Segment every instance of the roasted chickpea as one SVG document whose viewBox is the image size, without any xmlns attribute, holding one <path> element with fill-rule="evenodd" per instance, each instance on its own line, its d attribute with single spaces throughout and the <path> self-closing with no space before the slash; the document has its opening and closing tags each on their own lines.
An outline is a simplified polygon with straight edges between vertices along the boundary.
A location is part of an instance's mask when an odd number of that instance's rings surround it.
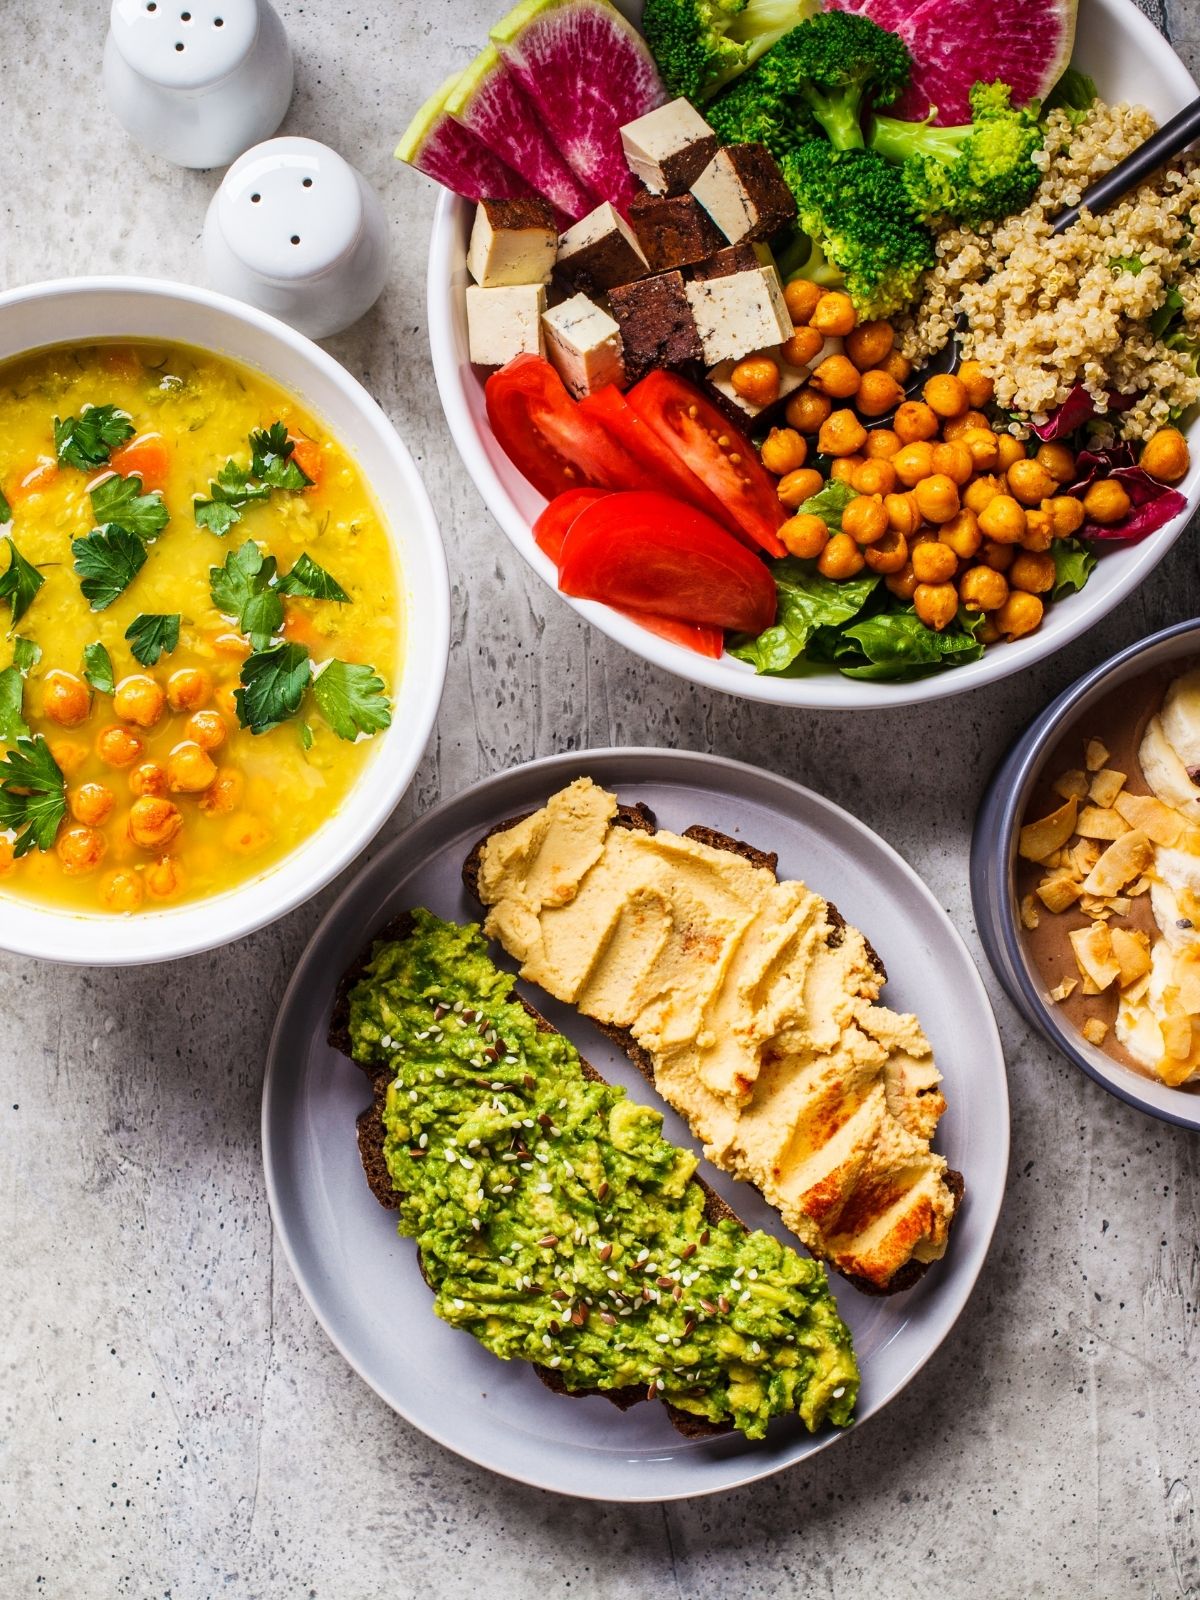
<svg viewBox="0 0 1200 1600">
<path fill-rule="evenodd" d="M 978 514 L 980 528 L 987 539 L 1003 543 L 1017 544 L 1024 537 L 1026 526 L 1026 516 L 1024 508 L 1009 494 L 999 494 L 989 500 Z"/>
<path fill-rule="evenodd" d="M 1056 574 L 1054 558 L 1047 553 L 1034 553 L 1022 550 L 1015 558 L 1008 574 L 1009 585 L 1015 590 L 1025 591 L 1034 594 L 1042 594 L 1051 590 L 1055 584 Z"/>
<path fill-rule="evenodd" d="M 861 379 L 859 371 L 845 355 L 835 354 L 829 356 L 818 364 L 811 374 L 810 381 L 814 387 L 836 399 L 849 399 L 858 393 Z"/>
<path fill-rule="evenodd" d="M 1083 502 L 1075 496 L 1061 495 L 1044 501 L 1041 508 L 1049 515 L 1055 538 L 1068 537 L 1078 531 L 1084 522 L 1085 514 Z"/>
<path fill-rule="evenodd" d="M 888 516 L 881 498 L 860 493 L 842 512 L 842 529 L 860 545 L 869 545 L 883 538 L 889 529 Z"/>
<path fill-rule="evenodd" d="M 958 569 L 958 558 L 949 546 L 937 540 L 924 540 L 913 545 L 911 555 L 913 570 L 920 584 L 935 585 L 947 582 L 954 577 Z"/>
<path fill-rule="evenodd" d="M 1025 458 L 1026 454 L 1024 444 L 1009 434 L 998 434 L 998 467 L 1005 472 L 1017 461 Z"/>
<path fill-rule="evenodd" d="M 204 705 L 212 694 L 212 685 L 208 674 L 200 668 L 182 668 L 172 673 L 167 682 L 166 690 L 168 705 L 175 711 L 193 711 Z"/>
<path fill-rule="evenodd" d="M 888 373 L 875 369 L 862 373 L 856 399 L 856 406 L 861 414 L 868 417 L 882 416 L 899 406 L 903 401 L 904 391 Z"/>
<path fill-rule="evenodd" d="M 901 449 L 901 442 L 893 430 L 881 428 L 869 430 L 865 452 L 869 459 L 890 459 Z"/>
<path fill-rule="evenodd" d="M 893 429 L 904 444 L 935 438 L 938 431 L 938 418 L 929 405 L 920 401 L 906 401 L 898 407 L 893 422 Z"/>
<path fill-rule="evenodd" d="M 201 811 L 207 814 L 231 814 L 240 802 L 244 786 L 241 773 L 234 768 L 219 768 L 214 782 L 200 797 L 197 803 Z"/>
<path fill-rule="evenodd" d="M 918 508 L 926 521 L 939 525 L 949 521 L 958 513 L 960 506 L 958 488 L 953 479 L 943 473 L 935 472 L 916 484 L 914 491 Z"/>
<path fill-rule="evenodd" d="M 857 317 L 850 296 L 840 291 L 830 291 L 821 294 L 810 317 L 810 324 L 827 337 L 844 337 L 850 334 L 856 325 Z"/>
<path fill-rule="evenodd" d="M 63 775 L 70 777 L 85 764 L 89 754 L 88 747 L 74 740 L 54 739 L 49 741 L 50 752 Z"/>
<path fill-rule="evenodd" d="M 917 580 L 910 560 L 896 572 L 888 575 L 884 579 L 886 588 L 897 597 L 906 601 L 912 600 L 917 584 Z"/>
<path fill-rule="evenodd" d="M 903 535 L 890 529 L 881 540 L 865 547 L 863 552 L 865 561 L 869 569 L 877 573 L 886 575 L 897 573 L 903 569 L 909 560 L 909 549 L 907 541 Z"/>
<path fill-rule="evenodd" d="M 737 363 L 730 374 L 730 383 L 736 394 L 753 405 L 763 409 L 779 398 L 781 380 L 778 364 L 768 356 L 751 356 Z"/>
<path fill-rule="evenodd" d="M 167 792 L 167 774 L 164 768 L 156 762 L 150 761 L 135 766 L 129 776 L 129 787 L 135 797 L 146 796 L 161 796 Z"/>
<path fill-rule="evenodd" d="M 922 394 L 926 403 L 941 419 L 952 419 L 965 413 L 969 408 L 969 400 L 965 387 L 960 378 L 951 374 L 934 374 L 923 385 Z"/>
<path fill-rule="evenodd" d="M 169 753 L 167 764 L 168 787 L 173 793 L 199 793 L 208 788 L 216 778 L 217 768 L 208 753 L 193 741 L 185 740 L 176 745 Z"/>
<path fill-rule="evenodd" d="M 144 848 L 158 848 L 170 842 L 178 832 L 183 822 L 182 815 L 173 803 L 165 798 L 153 796 L 145 796 L 135 799 L 130 811 L 128 828 L 130 836 L 134 843 Z"/>
<path fill-rule="evenodd" d="M 1003 573 L 1009 571 L 1017 551 L 1013 545 L 990 540 L 986 540 L 980 549 L 979 560 L 990 568 Z"/>
<path fill-rule="evenodd" d="M 218 711 L 202 710 L 194 713 L 189 719 L 185 727 L 186 737 L 195 743 L 204 751 L 211 752 L 217 749 L 224 743 L 227 736 L 226 724 Z"/>
<path fill-rule="evenodd" d="M 166 700 L 162 689 L 153 678 L 145 674 L 131 674 L 118 682 L 113 697 L 113 708 L 116 715 L 143 728 L 153 727 L 160 719 L 164 711 Z"/>
<path fill-rule="evenodd" d="M 991 646 L 999 641 L 1001 637 L 1000 631 L 989 614 L 975 637 L 986 646 Z"/>
<path fill-rule="evenodd" d="M 1179 430 L 1171 427 L 1158 430 L 1144 445 L 1140 458 L 1140 465 L 1149 475 L 1159 481 L 1171 484 L 1177 483 L 1184 477 L 1190 467 L 1190 454 L 1188 444 Z"/>
<path fill-rule="evenodd" d="M 974 463 L 970 452 L 965 445 L 959 442 L 935 443 L 932 448 L 932 465 L 934 473 L 943 474 L 951 479 L 959 487 L 965 486 L 972 476 L 974 469 Z"/>
<path fill-rule="evenodd" d="M 117 913 L 130 913 L 140 909 L 144 896 L 143 886 L 139 876 L 136 872 L 126 869 L 120 869 L 112 874 L 105 885 L 102 895 L 103 903 L 108 910 Z"/>
<path fill-rule="evenodd" d="M 785 410 L 785 416 L 788 424 L 803 434 L 812 434 L 818 432 L 832 411 L 832 403 L 830 399 L 806 384 L 788 400 Z"/>
<path fill-rule="evenodd" d="M 888 357 L 894 346 L 894 331 L 887 322 L 877 320 L 858 324 L 846 337 L 845 348 L 848 357 L 861 372 L 877 367 Z"/>
<path fill-rule="evenodd" d="M 883 503 L 888 519 L 889 527 L 894 531 L 910 538 L 918 531 L 922 520 L 912 493 L 893 493 L 885 496 Z"/>
<path fill-rule="evenodd" d="M 1053 495 L 1057 486 L 1056 482 L 1036 459 L 1023 457 L 1007 468 L 1006 477 L 1009 492 L 1026 507 L 1036 506 L 1045 498 Z"/>
<path fill-rule="evenodd" d="M 842 456 L 855 454 L 861 450 L 866 441 L 866 431 L 852 410 L 844 409 L 832 413 L 820 427 L 818 435 L 818 447 L 821 452 L 833 456 Z"/>
<path fill-rule="evenodd" d="M 269 841 L 271 836 L 269 828 L 258 818 L 245 812 L 232 817 L 223 835 L 226 847 L 235 853 L 245 855 L 253 854 L 262 849 Z"/>
<path fill-rule="evenodd" d="M 117 726 L 111 726 L 101 730 L 97 738 L 96 750 L 100 760 L 109 766 L 118 767 L 129 766 L 139 758 L 143 748 L 141 739 L 127 729 Z"/>
<path fill-rule="evenodd" d="M 819 471 L 812 468 L 800 468 L 785 475 L 776 486 L 777 495 L 784 506 L 794 509 L 820 491 L 824 481 Z"/>
<path fill-rule="evenodd" d="M 977 408 L 987 405 L 994 397 L 994 384 L 979 361 L 972 359 L 961 362 L 958 371 L 958 376 L 967 394 L 970 405 Z"/>
<path fill-rule="evenodd" d="M 946 420 L 942 427 L 942 437 L 948 441 L 960 440 L 966 432 L 978 429 L 990 430 L 991 424 L 986 415 L 974 410 L 969 410 L 954 418 Z"/>
<path fill-rule="evenodd" d="M 835 581 L 847 579 L 857 575 L 865 565 L 863 554 L 851 536 L 843 531 L 832 536 L 818 558 L 818 570 L 826 577 Z"/>
<path fill-rule="evenodd" d="M 918 581 L 913 594 L 913 603 L 917 616 L 927 627 L 940 632 L 955 618 L 958 608 L 958 594 L 952 582 L 923 583 Z"/>
<path fill-rule="evenodd" d="M 86 682 L 72 673 L 54 669 L 47 674 L 43 688 L 42 709 L 44 716 L 62 726 L 76 726 L 87 718 L 90 712 L 91 696 Z"/>
<path fill-rule="evenodd" d="M 959 594 L 964 607 L 969 613 L 989 612 L 999 609 L 1008 597 L 1009 585 L 1004 575 L 990 567 L 985 565 L 973 567 L 963 574 L 959 582 Z"/>
<path fill-rule="evenodd" d="M 852 485 L 854 476 L 860 466 L 864 464 L 864 459 L 861 455 L 855 454 L 849 456 L 839 457 L 833 460 L 830 467 L 830 478 L 835 481 L 841 481 Z"/>
<path fill-rule="evenodd" d="M 1033 458 L 1056 483 L 1060 485 L 1072 483 L 1076 475 L 1075 455 L 1068 446 L 1060 442 L 1046 442 L 1041 444 Z"/>
<path fill-rule="evenodd" d="M 1044 610 L 1043 602 L 1034 594 L 1017 591 L 1011 593 L 1006 601 L 994 614 L 996 624 L 1002 636 L 1011 641 L 1035 631 L 1042 621 Z"/>
<path fill-rule="evenodd" d="M 1120 483 L 1111 479 L 1102 479 L 1092 484 L 1083 497 L 1084 510 L 1089 519 L 1103 525 L 1115 523 L 1123 519 L 1129 513 L 1131 506 L 1130 497 Z"/>
<path fill-rule="evenodd" d="M 904 445 L 891 460 L 898 480 L 907 487 L 914 487 L 919 481 L 932 473 L 932 446 L 926 441 L 918 441 Z"/>
<path fill-rule="evenodd" d="M 991 429 L 971 428 L 964 430 L 955 441 L 968 451 L 974 468 L 979 471 L 989 471 L 998 464 L 998 438 Z"/>
<path fill-rule="evenodd" d="M 65 873 L 70 876 L 81 876 L 93 871 L 99 864 L 107 850 L 107 840 L 104 834 L 92 827 L 79 825 L 60 830 L 55 845 L 55 851 Z"/>
<path fill-rule="evenodd" d="M 178 862 L 169 856 L 161 858 L 150 866 L 144 874 L 146 886 L 149 892 L 157 898 L 167 898 L 178 892 L 183 884 L 183 875 Z"/>
<path fill-rule="evenodd" d="M 902 386 L 906 384 L 912 375 L 912 363 L 895 348 L 881 364 L 881 369 L 894 379 Z"/>
<path fill-rule="evenodd" d="M 249 654 L 249 645 L 247 641 L 241 634 L 231 631 L 226 631 L 216 636 L 212 641 L 212 645 L 215 652 L 226 657 L 243 658 Z"/>
<path fill-rule="evenodd" d="M 760 452 L 763 465 L 771 472 L 781 477 L 804 466 L 807 454 L 807 443 L 797 431 L 791 428 L 772 428 L 764 442 Z"/>
<path fill-rule="evenodd" d="M 822 553 L 829 541 L 829 529 L 822 518 L 814 514 L 799 513 L 786 520 L 778 530 L 778 535 L 790 554 L 802 559 L 814 559 Z"/>
<path fill-rule="evenodd" d="M 941 526 L 939 533 L 940 541 L 946 545 L 961 559 L 969 559 L 977 553 L 983 540 L 976 515 L 969 509 L 963 508 L 952 518 Z"/>
<path fill-rule="evenodd" d="M 794 367 L 807 367 L 824 347 L 825 339 L 816 329 L 809 327 L 799 327 L 783 344 L 780 352 L 784 361 Z"/>
<path fill-rule="evenodd" d="M 93 827 L 103 824 L 111 813 L 116 798 L 113 793 L 105 784 L 91 782 L 83 784 L 69 794 L 69 807 L 72 815 L 77 822 Z"/>
<path fill-rule="evenodd" d="M 1026 531 L 1020 542 L 1021 546 L 1027 551 L 1042 552 L 1049 550 L 1055 536 L 1051 519 L 1048 513 L 1040 508 L 1030 508 L 1026 514 Z"/>
<path fill-rule="evenodd" d="M 893 493 L 897 480 L 895 469 L 889 460 L 868 458 L 857 467 L 851 485 L 862 495 L 883 495 Z"/>
<path fill-rule="evenodd" d="M 975 478 L 966 486 L 962 496 L 963 504 L 978 515 L 991 500 L 1005 491 L 999 477 L 985 474 Z"/>
<path fill-rule="evenodd" d="M 811 281 L 804 279 L 794 279 L 784 287 L 784 298 L 788 312 L 794 324 L 798 326 L 808 323 L 822 294 L 821 288 Z"/>
</svg>

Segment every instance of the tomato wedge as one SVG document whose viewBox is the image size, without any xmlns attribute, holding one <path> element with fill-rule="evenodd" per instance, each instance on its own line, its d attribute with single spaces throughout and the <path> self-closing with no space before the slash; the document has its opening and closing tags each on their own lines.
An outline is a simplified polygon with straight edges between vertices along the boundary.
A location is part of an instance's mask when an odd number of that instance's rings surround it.
<svg viewBox="0 0 1200 1600">
<path fill-rule="evenodd" d="M 625 397 L 629 405 L 719 500 L 744 535 L 759 548 L 776 557 L 786 553 L 776 531 L 788 515 L 779 500 L 773 479 L 764 469 L 752 444 L 700 391 L 673 372 L 658 369 L 641 380 Z"/>
<path fill-rule="evenodd" d="M 775 621 L 776 586 L 764 563 L 714 521 L 694 508 L 657 491 L 612 494 L 582 510 L 571 524 L 563 546 L 558 585 L 564 593 L 677 620 L 758 634 Z"/>
<path fill-rule="evenodd" d="M 557 566 L 561 557 L 562 546 L 569 528 L 581 511 L 611 492 L 605 489 L 582 488 L 565 491 L 550 501 L 533 524 L 533 537 L 538 546 Z"/>
<path fill-rule="evenodd" d="M 514 464 L 538 491 L 551 500 L 565 489 L 587 486 L 629 490 L 654 487 L 655 479 L 646 468 L 629 456 L 598 421 L 583 414 L 550 364 L 538 355 L 522 354 L 488 378 L 485 388 L 486 411 L 495 437 Z"/>
<path fill-rule="evenodd" d="M 624 607 L 613 607 L 619 613 L 648 631 L 673 643 L 678 644 L 710 659 L 720 659 L 724 652 L 724 630 L 719 626 L 686 622 L 672 618 L 656 616 Z"/>
<path fill-rule="evenodd" d="M 738 523 L 708 486 L 691 468 L 638 414 L 615 385 L 609 385 L 578 401 L 580 410 L 602 424 L 629 456 L 643 464 L 651 475 L 651 486 L 694 505 L 739 537 L 742 533 Z"/>
</svg>

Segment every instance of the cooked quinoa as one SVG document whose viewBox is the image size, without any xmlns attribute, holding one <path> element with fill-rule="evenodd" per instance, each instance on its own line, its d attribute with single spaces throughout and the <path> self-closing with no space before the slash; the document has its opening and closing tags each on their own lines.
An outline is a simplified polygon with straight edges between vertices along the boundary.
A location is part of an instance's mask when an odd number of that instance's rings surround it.
<svg viewBox="0 0 1200 1600">
<path fill-rule="evenodd" d="M 1019 215 L 974 231 L 950 228 L 936 239 L 938 263 L 927 276 L 921 296 L 897 328 L 901 350 L 910 360 L 923 361 L 946 344 L 958 311 L 969 318 L 962 353 L 980 361 L 994 380 L 998 405 L 1041 422 L 1081 382 L 1105 413 L 1110 390 L 1135 399 L 1120 418 L 1119 431 L 1130 438 L 1142 438 L 1200 400 L 1200 379 L 1193 354 L 1169 348 L 1152 334 L 1148 320 L 1173 284 L 1183 297 L 1182 317 L 1191 332 L 1200 336 L 1200 284 L 1193 273 L 1200 258 L 1200 237 L 1192 233 L 1192 214 L 1200 224 L 1200 158 L 1188 156 L 1140 187 L 1134 194 L 1099 217 L 1087 214 L 1061 237 L 1051 237 L 1048 224 L 1061 210 L 1078 203 L 1085 189 L 1155 131 L 1155 120 L 1146 108 L 1096 103 L 1076 127 L 1062 110 L 1048 116 L 1045 147 L 1038 158 L 1047 172 L 1030 207 Z M 1142 265 L 1136 273 L 1120 263 L 1131 258 Z"/>
</svg>

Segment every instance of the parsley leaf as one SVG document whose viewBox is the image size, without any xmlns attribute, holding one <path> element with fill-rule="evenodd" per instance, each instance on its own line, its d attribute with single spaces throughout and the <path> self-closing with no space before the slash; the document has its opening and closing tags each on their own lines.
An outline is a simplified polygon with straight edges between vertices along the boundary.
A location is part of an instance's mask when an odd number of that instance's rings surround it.
<svg viewBox="0 0 1200 1600">
<path fill-rule="evenodd" d="M 56 453 L 60 463 L 88 471 L 107 462 L 111 451 L 133 435 L 134 429 L 129 414 L 112 405 L 86 406 L 79 417 L 70 417 L 64 420 L 55 417 L 53 427 Z"/>
<path fill-rule="evenodd" d="M 113 475 L 90 491 L 90 497 L 97 524 L 116 524 L 146 540 L 151 540 L 161 533 L 170 519 L 160 491 L 142 494 L 142 479 L 136 475 L 125 477 Z"/>
<path fill-rule="evenodd" d="M 383 683 L 372 667 L 333 659 L 313 680 L 313 694 L 325 719 L 338 737 L 352 741 L 362 734 L 371 735 L 391 724 L 390 704 Z"/>
<path fill-rule="evenodd" d="M 35 848 L 45 851 L 52 848 L 59 825 L 66 814 L 65 779 L 42 736 L 32 738 L 20 737 L 0 768 L 0 828 L 20 833 L 14 844 L 14 856 L 19 858 Z"/>
<path fill-rule="evenodd" d="M 85 647 L 83 654 L 85 679 L 92 687 L 99 692 L 111 695 L 115 692 L 115 678 L 111 659 L 107 650 L 102 643 L 96 642 Z"/>
<path fill-rule="evenodd" d="M 12 622 L 14 626 L 21 620 L 45 580 L 39 570 L 21 556 L 11 536 L 6 540 L 10 548 L 10 561 L 7 569 L 0 577 L 0 600 L 7 599 L 11 608 Z"/>
<path fill-rule="evenodd" d="M 11 521 L 12 514 L 10 504 L 1 490 L 0 493 L 0 525 L 4 525 Z"/>
<path fill-rule="evenodd" d="M 308 722 L 302 722 L 299 729 L 300 741 L 302 747 L 306 752 L 311 750 L 314 740 L 313 730 Z"/>
<path fill-rule="evenodd" d="M 273 488 L 299 490 L 311 485 L 312 481 L 303 471 L 293 457 L 294 443 L 288 436 L 286 426 L 278 419 L 266 430 L 254 430 L 249 437 L 252 454 L 251 475 Z"/>
<path fill-rule="evenodd" d="M 349 597 L 337 581 L 305 552 L 300 555 L 290 572 L 279 578 L 276 586 L 280 594 L 333 601 L 340 603 L 349 603 Z"/>
<path fill-rule="evenodd" d="M 142 540 L 119 525 L 111 524 L 72 541 L 75 569 L 81 579 L 81 591 L 94 611 L 106 609 L 129 585 L 146 561 L 146 549 Z"/>
<path fill-rule="evenodd" d="M 264 733 L 297 713 L 311 676 L 310 654 L 303 646 L 286 642 L 272 649 L 254 653 L 243 663 L 240 674 L 241 687 L 234 693 L 240 724 L 254 734 Z"/>
<path fill-rule="evenodd" d="M 123 635 L 130 644 L 132 653 L 139 662 L 146 666 L 155 666 L 164 653 L 170 654 L 178 646 L 181 618 L 180 614 L 138 614 Z"/>
<path fill-rule="evenodd" d="M 230 553 L 221 567 L 210 568 L 210 590 L 214 606 L 237 621 L 238 630 L 249 635 L 253 651 L 263 652 L 283 623 L 283 605 L 273 587 L 277 566 L 274 556 L 264 556 L 254 540 L 247 540 L 238 551 Z"/>
<path fill-rule="evenodd" d="M 32 640 L 27 638 L 15 637 L 13 641 L 13 666 L 24 675 L 42 659 L 42 647 Z"/>
<path fill-rule="evenodd" d="M 19 738 L 28 738 L 30 731 L 23 718 L 23 702 L 24 682 L 20 669 L 14 664 L 0 671 L 0 743 L 14 744 Z"/>
</svg>

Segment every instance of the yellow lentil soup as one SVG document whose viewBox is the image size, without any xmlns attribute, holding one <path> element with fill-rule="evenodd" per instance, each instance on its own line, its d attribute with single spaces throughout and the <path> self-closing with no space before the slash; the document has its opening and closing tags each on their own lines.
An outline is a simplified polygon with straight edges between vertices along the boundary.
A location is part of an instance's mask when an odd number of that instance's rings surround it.
<svg viewBox="0 0 1200 1600">
<path fill-rule="evenodd" d="M 46 350 L 0 367 L 0 893 L 79 911 L 129 913 L 177 904 L 237 887 L 284 858 L 336 813 L 370 758 L 372 736 L 388 725 L 401 630 L 398 578 L 388 532 L 353 461 L 316 421 L 271 382 L 222 358 L 178 346 L 101 344 Z"/>
</svg>

